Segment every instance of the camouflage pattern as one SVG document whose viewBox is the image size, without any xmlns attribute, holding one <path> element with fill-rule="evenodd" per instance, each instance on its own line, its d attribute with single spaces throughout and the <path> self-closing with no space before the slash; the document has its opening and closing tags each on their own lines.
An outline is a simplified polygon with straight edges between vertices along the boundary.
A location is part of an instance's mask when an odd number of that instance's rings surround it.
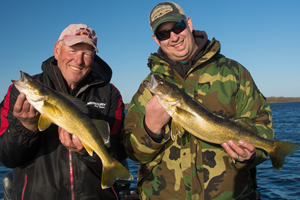
<svg viewBox="0 0 300 200">
<path fill-rule="evenodd" d="M 255 159 L 250 163 L 233 162 L 232 159 L 220 145 L 204 142 L 187 132 L 181 137 L 177 137 L 174 142 L 170 137 L 170 124 L 166 124 L 164 138 L 160 143 L 156 143 L 147 133 L 144 126 L 145 105 L 153 95 L 141 84 L 137 92 L 132 99 L 125 121 L 125 127 L 122 135 L 127 154 L 133 161 L 141 163 L 138 173 L 138 186 L 141 199 L 170 199 L 174 200 L 191 199 L 212 199 L 216 200 L 239 199 L 257 199 L 260 195 L 256 190 L 256 166 L 266 159 L 267 153 L 257 148 Z M 266 100 L 256 86 L 249 72 L 239 63 L 225 57 L 219 53 L 221 43 L 213 39 L 201 58 L 195 63 L 184 79 L 173 69 L 169 67 L 168 63 L 155 56 L 149 56 L 151 73 L 157 74 L 178 86 L 191 96 L 199 101 L 212 111 L 225 117 L 250 117 L 262 136 L 269 139 L 273 139 L 274 135 L 271 110 Z M 149 75 L 145 79 L 149 80 Z"/>
</svg>

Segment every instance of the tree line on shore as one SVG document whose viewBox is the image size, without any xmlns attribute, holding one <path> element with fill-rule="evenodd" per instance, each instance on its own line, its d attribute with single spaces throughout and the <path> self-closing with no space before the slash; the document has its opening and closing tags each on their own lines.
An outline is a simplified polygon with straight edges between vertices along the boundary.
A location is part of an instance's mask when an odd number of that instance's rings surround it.
<svg viewBox="0 0 300 200">
<path fill-rule="evenodd" d="M 294 102 L 300 102 L 300 97 L 268 97 L 266 98 L 268 103 L 279 103 Z"/>
</svg>

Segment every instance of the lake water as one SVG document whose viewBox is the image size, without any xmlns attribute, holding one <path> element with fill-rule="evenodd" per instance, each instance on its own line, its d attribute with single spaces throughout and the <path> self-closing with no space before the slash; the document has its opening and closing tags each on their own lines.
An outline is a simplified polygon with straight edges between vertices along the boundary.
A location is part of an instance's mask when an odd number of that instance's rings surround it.
<svg viewBox="0 0 300 200">
<path fill-rule="evenodd" d="M 269 158 L 264 162 L 258 166 L 257 181 L 258 185 L 258 189 L 262 195 L 261 199 L 264 200 L 274 199 L 279 200 L 300 200 L 300 194 L 300 149 L 299 149 L 292 155 L 286 157 L 285 164 L 279 172 L 274 169 Z M 294 142 L 300 144 L 300 102 L 293 103 L 282 103 L 270 104 L 272 110 L 274 123 L 275 133 L 275 139 L 278 140 L 289 141 Z M 132 161 L 128 159 L 130 170 L 135 179 L 131 183 L 131 188 L 136 187 L 137 179 L 137 175 L 139 164 Z M 0 165 L 0 179 L 2 180 L 2 178 L 6 172 L 11 170 Z M 0 199 L 3 198 L 3 193 L 1 189 L 0 192 Z M 0 186 L 2 188 L 2 182 L 1 181 Z"/>
</svg>

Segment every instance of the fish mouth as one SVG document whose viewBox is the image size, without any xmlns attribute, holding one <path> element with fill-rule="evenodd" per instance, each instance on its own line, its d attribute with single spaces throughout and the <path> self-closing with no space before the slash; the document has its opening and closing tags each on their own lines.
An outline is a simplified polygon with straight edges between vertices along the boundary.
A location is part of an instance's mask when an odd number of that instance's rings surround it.
<svg viewBox="0 0 300 200">
<path fill-rule="evenodd" d="M 150 76 L 150 81 L 147 81 L 147 80 L 143 82 L 144 86 L 149 90 L 152 92 L 154 92 L 154 89 L 157 87 L 158 83 L 156 80 L 155 76 L 156 75 L 152 74 Z"/>
<path fill-rule="evenodd" d="M 152 90 L 154 90 L 157 86 L 158 84 L 155 78 L 155 76 L 156 75 L 152 74 L 150 76 L 150 85 L 152 86 Z"/>
<path fill-rule="evenodd" d="M 19 83 L 24 83 L 28 81 L 28 79 L 26 77 L 24 72 L 20 71 L 20 79 L 18 80 L 11 80 L 12 82 L 13 83 L 17 85 L 19 85 Z"/>
</svg>

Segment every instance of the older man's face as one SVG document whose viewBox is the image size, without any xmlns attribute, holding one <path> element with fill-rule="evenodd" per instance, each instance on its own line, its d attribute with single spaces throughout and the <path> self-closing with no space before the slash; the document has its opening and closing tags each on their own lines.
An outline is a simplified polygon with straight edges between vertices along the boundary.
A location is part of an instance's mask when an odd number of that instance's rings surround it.
<svg viewBox="0 0 300 200">
<path fill-rule="evenodd" d="M 189 59 L 197 49 L 192 32 L 193 28 L 192 23 L 190 18 L 189 17 L 186 19 L 187 27 L 184 31 L 180 32 L 182 33 L 177 34 L 173 32 L 170 33 L 170 38 L 162 41 L 160 41 L 156 38 L 154 34 L 153 33 L 153 37 L 156 42 L 161 48 L 168 56 L 171 60 L 176 61 L 185 61 Z M 172 29 L 176 22 L 165 22 L 158 27 L 157 31 L 161 31 L 168 30 Z"/>
<path fill-rule="evenodd" d="M 73 89 L 90 71 L 92 67 L 94 58 L 94 48 L 90 45 L 83 43 L 79 43 L 72 46 L 68 46 L 63 42 L 62 46 L 58 43 L 55 44 L 54 54 L 57 61 L 62 74 L 67 82 L 70 88 Z"/>
</svg>

